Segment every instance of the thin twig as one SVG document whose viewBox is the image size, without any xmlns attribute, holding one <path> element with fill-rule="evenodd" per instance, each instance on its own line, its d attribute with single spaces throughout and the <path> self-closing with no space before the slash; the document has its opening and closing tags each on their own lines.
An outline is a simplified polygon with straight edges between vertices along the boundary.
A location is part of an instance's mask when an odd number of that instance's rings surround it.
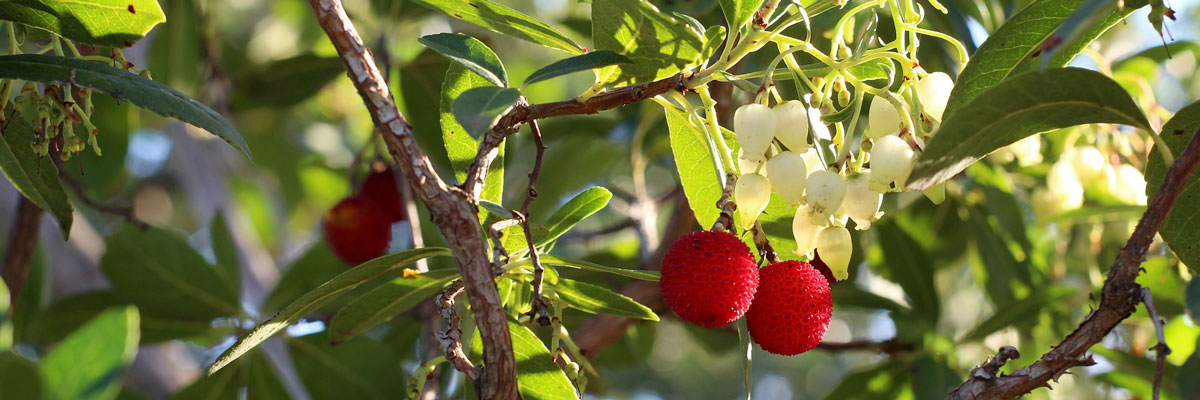
<svg viewBox="0 0 1200 400">
<path fill-rule="evenodd" d="M 59 176 L 61 181 L 67 184 L 82 202 L 92 208 L 100 212 L 121 217 L 131 224 L 142 230 L 147 228 L 148 224 L 136 217 L 133 205 L 118 205 L 102 203 L 90 197 L 81 183 L 72 176 L 66 173 L 60 168 Z"/>
<path fill-rule="evenodd" d="M 755 224 L 752 228 L 752 235 L 755 246 L 759 253 L 760 259 L 769 264 L 774 263 L 779 261 L 777 254 L 771 245 L 760 221 L 755 220 Z"/>
<path fill-rule="evenodd" d="M 547 148 L 543 141 L 542 134 L 538 123 L 535 119 L 530 124 L 536 151 L 533 169 L 528 176 L 529 180 L 527 190 L 520 211 L 516 213 L 523 226 L 524 233 L 534 270 L 534 275 L 532 283 L 533 295 L 532 306 L 528 314 L 531 318 L 535 318 L 541 326 L 547 326 L 551 323 L 548 311 L 548 307 L 542 298 L 543 290 L 544 268 L 541 262 L 532 233 L 531 225 L 528 218 L 530 204 L 539 197 L 536 188 L 536 183 L 541 171 L 544 153 Z"/>
<path fill-rule="evenodd" d="M 3 281 L 7 284 L 10 296 L 10 304 L 16 304 L 26 282 L 31 267 L 38 238 L 38 232 L 44 213 L 42 209 L 24 196 L 20 196 L 13 222 L 9 231 L 8 246 L 4 256 L 3 267 L 0 271 Z"/>
<path fill-rule="evenodd" d="M 1149 288 L 1142 288 L 1142 301 L 1145 305 L 1148 313 L 1156 330 L 1158 342 L 1152 349 L 1156 352 L 1156 365 L 1153 386 L 1153 400 L 1159 400 L 1161 385 L 1166 361 L 1166 356 L 1171 353 L 1171 349 L 1167 346 L 1164 331 L 1165 321 L 1160 318 L 1154 305 L 1152 296 Z"/>
<path fill-rule="evenodd" d="M 455 280 L 451 285 L 445 288 L 443 292 L 436 297 L 436 302 L 441 317 L 447 321 L 447 329 L 442 332 L 437 332 L 435 336 L 442 346 L 446 359 L 458 370 L 473 380 L 477 379 L 478 372 L 463 350 L 461 342 L 461 320 L 455 309 L 455 298 L 464 291 L 464 284 L 462 280 Z"/>
<path fill-rule="evenodd" d="M 974 373 L 947 396 L 951 399 L 1002 399 L 1016 397 L 1039 387 L 1047 386 L 1049 380 L 1056 379 L 1072 367 L 1090 365 L 1095 362 L 1086 353 L 1090 347 L 1098 343 L 1122 321 L 1134 313 L 1137 304 L 1142 301 L 1142 289 L 1135 281 L 1141 264 L 1150 245 L 1191 175 L 1200 165 L 1200 128 L 1198 128 L 1183 151 L 1169 169 L 1159 190 L 1151 200 L 1134 232 L 1110 269 L 1104 283 L 1099 307 L 1067 337 L 1033 364 L 1005 376 L 981 376 Z"/>
<path fill-rule="evenodd" d="M 720 209 L 720 213 L 710 230 L 717 231 L 727 230 L 730 232 L 736 234 L 736 229 L 734 226 L 733 214 L 737 207 L 733 197 L 733 193 L 738 177 L 732 173 L 727 173 L 725 187 L 720 198 L 716 204 L 716 208 Z"/>
</svg>

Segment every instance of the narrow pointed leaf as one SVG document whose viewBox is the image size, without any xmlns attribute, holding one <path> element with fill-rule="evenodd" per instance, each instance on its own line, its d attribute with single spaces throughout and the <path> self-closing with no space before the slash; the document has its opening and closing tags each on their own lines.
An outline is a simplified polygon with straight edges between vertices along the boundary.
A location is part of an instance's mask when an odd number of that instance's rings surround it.
<svg viewBox="0 0 1200 400">
<path fill-rule="evenodd" d="M 498 56 L 482 42 L 472 37 L 461 34 L 445 33 L 439 33 L 418 38 L 419 42 L 456 62 L 460 63 L 498 87 L 504 87 L 508 85 L 507 74 Z"/>
<path fill-rule="evenodd" d="M 736 31 L 752 19 L 755 13 L 762 3 L 762 0 L 720 0 L 719 5 L 731 30 Z"/>
<path fill-rule="evenodd" d="M 989 317 L 959 339 L 958 343 L 964 343 L 982 340 L 989 335 L 1022 321 L 1027 321 L 1037 316 L 1040 312 L 1070 296 L 1075 291 L 1067 287 L 1050 287 L 1033 291 L 1030 296 L 1006 306 L 1000 307 Z"/>
<path fill-rule="evenodd" d="M 477 138 L 492 127 L 504 113 L 508 111 L 517 101 L 520 97 L 520 93 L 517 89 L 489 86 L 470 89 L 460 94 L 451 104 L 451 110 L 457 121 L 472 137 Z"/>
<path fill-rule="evenodd" d="M 333 318 L 330 328 L 331 342 L 335 344 L 344 342 L 370 328 L 388 321 L 442 290 L 447 284 L 459 276 L 457 270 L 448 269 L 432 271 L 414 276 L 398 278 L 378 287 L 343 307 Z"/>
<path fill-rule="evenodd" d="M 912 189 L 924 189 L 951 178 L 979 159 L 995 150 L 1031 135 L 1055 129 L 1084 124 L 1103 123 L 1122 124 L 1149 130 L 1149 124 L 1145 116 L 1123 88 L 1111 79 L 1095 71 L 1076 68 L 1064 68 L 1044 71 L 1034 71 L 1009 79 L 989 89 L 966 105 L 947 114 L 936 135 L 930 140 L 914 166 L 908 185 Z"/>
<path fill-rule="evenodd" d="M 85 44 L 120 48 L 131 46 L 143 37 L 156 25 L 165 21 L 165 15 L 156 0 L 93 0 L 83 1 L 61 0 L 17 0 L 0 2 L 0 19 L 16 22 L 51 32 L 71 40 Z"/>
<path fill-rule="evenodd" d="M 883 254 L 884 266 L 891 270 L 890 276 L 901 286 L 910 300 L 914 313 L 919 316 L 930 326 L 936 326 L 940 313 L 941 304 L 934 282 L 933 262 L 926 252 L 917 244 L 915 240 L 898 227 L 891 224 L 879 224 L 876 228 Z"/>
<path fill-rule="evenodd" d="M 517 11 L 502 5 L 486 0 L 416 0 L 424 5 L 458 19 L 474 24 L 495 32 L 525 40 L 548 47 L 555 48 L 574 54 L 580 54 L 584 51 L 569 38 L 545 24 Z"/>
<path fill-rule="evenodd" d="M 206 130 L 228 142 L 248 158 L 252 160 L 249 148 L 241 135 L 232 124 L 211 108 L 164 84 L 100 63 L 65 57 L 30 54 L 0 56 L 0 78 L 20 79 L 45 83 L 67 84 L 94 89 L 123 101 L 127 101 L 164 116 L 175 118 Z"/>
<path fill-rule="evenodd" d="M 558 238 L 584 219 L 601 210 L 607 205 L 612 196 L 610 191 L 602 187 L 592 187 L 575 196 L 551 215 L 545 225 L 548 231 L 548 236 L 539 242 L 537 246 L 542 246 Z"/>
<path fill-rule="evenodd" d="M 525 81 L 522 86 L 527 86 L 533 83 L 542 81 L 569 74 L 618 64 L 627 64 L 633 62 L 627 57 L 616 53 L 610 50 L 599 50 L 557 61 L 532 73 Z"/>
<path fill-rule="evenodd" d="M 540 259 L 544 265 L 561 266 L 591 271 L 607 273 L 630 278 L 649 281 L 658 281 L 660 276 L 659 271 L 647 271 L 626 269 L 606 266 L 586 261 L 547 254 L 541 254 Z M 531 260 L 527 258 L 518 262 L 519 266 L 532 265 Z"/>
<path fill-rule="evenodd" d="M 209 376 L 254 348 L 270 337 L 296 322 L 321 306 L 335 299 L 349 291 L 371 280 L 416 261 L 429 257 L 450 255 L 449 249 L 429 247 L 401 252 L 380 257 L 348 270 L 291 303 L 273 316 L 239 338 L 232 347 L 225 351 L 208 370 Z"/>
<path fill-rule="evenodd" d="M 580 398 L 574 387 L 561 368 L 554 362 L 551 353 L 544 343 L 528 328 L 512 321 L 508 321 L 513 345 L 513 353 L 518 367 L 518 388 L 523 398 L 527 400 L 574 400 Z M 477 337 L 475 343 L 479 342 Z"/>
<path fill-rule="evenodd" d="M 216 271 L 229 289 L 236 297 L 240 297 L 240 282 L 239 265 L 236 246 L 223 212 L 219 211 L 214 214 L 210 228 L 210 238 L 217 265 Z"/>
<path fill-rule="evenodd" d="M 647 307 L 621 294 L 600 286 L 563 278 L 555 285 L 553 290 L 558 294 L 560 298 L 572 308 L 585 312 L 595 314 L 603 314 L 654 321 L 659 321 L 658 316 Z"/>
</svg>

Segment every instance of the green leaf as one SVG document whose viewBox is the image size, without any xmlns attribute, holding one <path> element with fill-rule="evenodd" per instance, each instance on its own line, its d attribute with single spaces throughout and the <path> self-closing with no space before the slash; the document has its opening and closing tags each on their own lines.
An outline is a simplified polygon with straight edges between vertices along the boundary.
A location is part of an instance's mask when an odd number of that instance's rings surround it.
<svg viewBox="0 0 1200 400">
<path fill-rule="evenodd" d="M 108 94 L 119 100 L 124 100 L 164 116 L 175 118 L 211 132 L 232 145 L 252 161 L 250 151 L 240 133 L 218 113 L 207 106 L 164 84 L 104 64 L 64 57 L 30 54 L 0 56 L 0 78 L 20 79 L 45 83 L 67 84 L 89 88 Z"/>
<path fill-rule="evenodd" d="M 488 86 L 467 89 L 451 102 L 451 110 L 457 122 L 463 126 L 467 133 L 474 138 L 478 138 L 498 122 L 499 118 L 513 106 L 520 97 L 520 93 L 517 89 Z"/>
<path fill-rule="evenodd" d="M 704 131 L 690 121 L 688 114 L 670 107 L 664 108 L 669 131 L 670 141 L 675 163 L 685 195 L 699 225 L 703 227 L 711 227 L 719 215 L 719 210 L 714 206 L 721 197 L 721 179 L 715 171 L 713 157 Z"/>
<path fill-rule="evenodd" d="M 429 247 L 405 251 L 380 257 L 364 263 L 341 274 L 304 295 L 287 306 L 273 316 L 250 331 L 240 336 L 234 345 L 222 354 L 209 369 L 210 376 L 275 334 L 301 319 L 312 311 L 363 284 L 387 273 L 421 259 L 436 256 L 445 256 L 450 254 L 449 249 Z"/>
<path fill-rule="evenodd" d="M 214 215 L 210 227 L 210 238 L 216 261 L 216 271 L 229 290 L 234 294 L 235 298 L 239 298 L 241 293 L 239 265 L 236 246 L 223 212 L 217 211 Z"/>
<path fill-rule="evenodd" d="M 6 399 L 35 400 L 40 400 L 44 398 L 43 378 L 37 364 L 14 353 L 5 351 L 0 353 L 0 398 Z M 7 292 L 3 295 L 8 296 Z"/>
<path fill-rule="evenodd" d="M 644 83 L 674 75 L 698 64 L 702 43 L 699 34 L 690 28 L 686 23 L 661 12 L 651 4 L 643 0 L 599 0 L 592 3 L 593 41 L 598 50 L 611 50 L 629 57 L 634 63 L 606 67 L 598 71 L 597 83 L 608 86 Z"/>
<path fill-rule="evenodd" d="M 568 267 L 597 272 L 601 272 L 636 279 L 650 281 L 659 281 L 659 273 L 656 271 L 647 271 L 626 269 L 611 267 L 580 260 L 546 254 L 541 254 L 540 258 L 543 264 Z"/>
<path fill-rule="evenodd" d="M 755 13 L 762 4 L 762 0 L 720 0 L 719 3 L 729 28 L 734 31 L 738 30 L 744 25 L 751 20 Z"/>
<path fill-rule="evenodd" d="M 120 390 L 124 373 L 136 355 L 139 338 L 139 312 L 131 305 L 107 310 L 70 335 L 40 362 L 50 399 L 76 400 L 99 399 L 112 399 Z"/>
<path fill-rule="evenodd" d="M 270 362 L 261 352 L 255 351 L 250 353 L 248 361 L 247 371 L 247 391 L 250 399 L 287 399 L 291 397 L 281 382 Z"/>
<path fill-rule="evenodd" d="M 931 399 L 944 398 L 962 382 L 961 375 L 953 368 L 944 361 L 931 356 L 926 356 L 918 359 L 913 363 L 915 381 L 913 387 L 914 397 L 918 399 Z"/>
<path fill-rule="evenodd" d="M 553 286 L 554 290 L 564 302 L 572 308 L 585 312 L 595 314 L 605 314 L 654 321 L 659 321 L 659 317 L 650 309 L 628 297 L 603 287 L 573 280 L 562 278 L 557 284 Z"/>
<path fill-rule="evenodd" d="M 17 0 L 0 2 L 0 19 L 12 21 L 44 30 L 83 44 L 121 48 L 131 46 L 143 37 L 156 25 L 165 21 L 165 15 L 156 0 L 90 0 L 84 1 L 62 0 Z"/>
<path fill-rule="evenodd" d="M 166 19 L 171 21 L 156 32 L 147 52 L 148 59 L 146 65 L 156 80 L 188 94 L 198 93 L 198 86 L 204 74 L 204 46 L 195 45 L 203 40 L 204 31 L 203 20 L 200 14 L 198 0 L 164 0 L 159 3 L 164 10 Z"/>
<path fill-rule="evenodd" d="M 518 388 L 524 400 L 574 400 L 579 398 L 575 388 L 559 366 L 554 362 L 550 352 L 542 341 L 528 328 L 510 320 L 509 327 L 513 344 L 513 351 L 518 369 Z"/>
<path fill-rule="evenodd" d="M 557 61 L 532 73 L 523 83 L 522 87 L 538 82 L 573 73 L 619 64 L 628 64 L 634 62 L 627 57 L 616 53 L 610 50 L 599 50 Z"/>
<path fill-rule="evenodd" d="M 326 334 L 319 333 L 289 340 L 288 345 L 300 380 L 314 399 L 394 399 L 405 390 L 404 372 L 400 369 L 401 363 L 391 349 L 366 335 L 336 346 L 329 345 Z"/>
<path fill-rule="evenodd" d="M 605 188 L 597 186 L 587 189 L 570 200 L 551 215 L 545 225 L 548 231 L 547 237 L 538 242 L 537 246 L 543 246 L 556 239 L 568 231 L 578 223 L 584 219 L 603 209 L 612 197 L 612 193 Z"/>
<path fill-rule="evenodd" d="M 240 110 L 261 107 L 291 107 L 312 97 L 337 78 L 345 76 L 345 66 L 339 57 L 328 57 L 311 54 L 302 54 L 290 58 L 279 60 L 255 67 L 237 75 L 234 79 L 235 90 L 232 107 Z"/>
<path fill-rule="evenodd" d="M 908 313 L 910 310 L 906 307 L 892 300 L 858 288 L 851 284 L 831 285 L 832 298 L 835 304 L 841 306 L 849 306 L 867 309 L 879 309 L 888 310 L 899 313 Z"/>
<path fill-rule="evenodd" d="M 1158 232 L 1183 263 L 1191 267 L 1193 271 L 1200 269 L 1200 218 L 1196 217 L 1200 214 L 1200 174 L 1192 174 L 1181 189 L 1179 197 L 1169 212 Z M 1200 102 L 1195 102 L 1181 109 L 1164 125 L 1160 136 L 1176 156 L 1180 155 L 1200 125 Z M 1151 198 L 1159 191 L 1166 176 L 1167 169 L 1157 149 L 1149 155 L 1145 171 L 1147 195 Z"/>
<path fill-rule="evenodd" d="M 106 240 L 106 252 L 101 259 L 100 268 L 119 294 L 141 308 L 147 314 L 176 316 L 196 320 L 207 320 L 218 317 L 234 315 L 239 310 L 236 296 L 222 281 L 215 269 L 206 263 L 202 257 L 172 233 L 159 228 L 149 227 L 143 230 L 128 225 Z"/>
<path fill-rule="evenodd" d="M 457 270 L 447 269 L 431 271 L 415 276 L 398 278 L 376 288 L 359 298 L 351 302 L 337 312 L 330 324 L 330 341 L 335 345 L 354 337 L 375 326 L 386 322 L 413 307 L 425 299 L 439 292 L 450 282 L 459 276 Z"/>
<path fill-rule="evenodd" d="M 906 386 L 912 384 L 908 379 L 907 373 L 910 366 L 893 359 L 887 359 L 874 366 L 849 373 L 840 378 L 840 382 L 824 399 L 893 399 L 899 397 L 895 395 L 900 386 Z"/>
<path fill-rule="evenodd" d="M 1196 376 L 1200 376 L 1200 352 L 1195 352 L 1179 367 L 1175 382 L 1178 393 L 1183 394 L 1183 398 L 1189 400 L 1195 400 L 1200 399 L 1200 380 L 1195 379 Z M 1170 381 L 1165 383 L 1169 385 Z"/>
<path fill-rule="evenodd" d="M 999 306 L 993 314 L 959 339 L 958 343 L 963 343 L 979 341 L 996 332 L 1015 324 L 1033 319 L 1045 310 L 1049 309 L 1053 305 L 1059 304 L 1074 293 L 1074 289 L 1062 286 L 1053 286 L 1032 291 L 1029 296 L 1007 305 Z"/>
<path fill-rule="evenodd" d="M 3 138 L 0 142 L 0 169 L 17 190 L 36 205 L 52 213 L 59 224 L 64 240 L 68 238 L 73 219 L 73 210 L 58 175 L 58 170 L 49 157 L 39 157 L 33 153 L 35 135 L 27 117 L 14 109 L 6 122 Z"/>
<path fill-rule="evenodd" d="M 447 70 L 441 91 L 440 110 L 441 131 L 446 150 L 458 181 L 462 182 L 466 179 L 468 168 L 473 163 L 481 141 L 467 133 L 465 128 L 457 121 L 452 111 L 452 101 L 469 89 L 488 86 L 489 82 L 479 75 L 471 71 L 461 64 L 453 63 Z M 504 181 L 504 144 L 499 147 L 499 154 L 490 167 L 484 183 L 481 199 L 496 202 L 501 201 Z"/>
<path fill-rule="evenodd" d="M 48 344 L 58 342 L 85 323 L 106 310 L 131 304 L 114 292 L 84 292 L 58 300 L 36 316 L 30 327 L 29 338 L 41 344 Z M 140 319 L 141 343 L 151 343 L 174 339 L 193 337 L 204 333 L 212 329 L 211 319 L 195 319 L 169 314 L 155 316 L 143 314 Z"/>
<path fill-rule="evenodd" d="M 475 38 L 463 34 L 445 33 L 426 35 L 418 39 L 419 42 L 452 60 L 465 66 L 498 87 L 508 87 L 507 74 L 503 65 L 497 55 L 482 42 Z"/>
<path fill-rule="evenodd" d="M 326 243 L 318 242 L 308 249 L 290 266 L 284 270 L 280 279 L 262 306 L 263 310 L 269 312 L 278 310 L 340 274 L 346 270 L 345 265 L 330 249 Z"/>
<path fill-rule="evenodd" d="M 1058 128 L 1094 123 L 1124 124 L 1149 131 L 1149 124 L 1141 110 L 1120 85 L 1098 72 L 1075 68 L 1065 68 L 1023 74 L 1005 81 L 989 89 L 969 103 L 947 114 L 936 135 L 928 142 L 924 151 L 916 161 L 908 185 L 911 189 L 924 189 L 949 179 L 979 159 L 995 150 L 1028 136 Z"/>
<path fill-rule="evenodd" d="M 1188 315 L 1194 320 L 1200 320 L 1200 278 L 1193 277 L 1186 286 L 1185 291 L 1185 302 Z"/>
<path fill-rule="evenodd" d="M 1038 56 L 1043 45 L 1054 33 L 1068 16 L 1088 0 L 1037 0 L 1024 7 L 1007 21 L 978 48 L 959 76 L 945 109 L 946 116 L 966 105 L 990 88 L 1011 77 L 1039 68 L 1041 61 Z M 1079 34 L 1079 40 L 1065 45 L 1045 66 L 1055 68 L 1065 66 L 1095 39 L 1132 12 L 1146 4 L 1145 0 L 1127 0 L 1123 10 L 1115 10 L 1100 22 Z"/>
<path fill-rule="evenodd" d="M 1017 276 L 1028 277 L 1028 263 L 1019 263 L 1004 240 L 996 233 L 987 220 L 987 213 L 978 207 L 972 207 L 969 212 L 970 216 L 968 223 L 971 236 L 974 240 L 978 263 L 982 265 L 982 270 L 976 270 L 977 274 L 982 275 L 976 278 L 982 281 L 993 304 L 999 307 L 1007 307 L 1015 301 L 1014 286 L 1020 285 L 1021 281 Z"/>
<path fill-rule="evenodd" d="M 934 273 L 931 259 L 915 240 L 894 224 L 879 224 L 875 229 L 879 238 L 879 244 L 882 250 L 884 266 L 891 270 L 890 276 L 903 288 L 909 299 L 915 314 L 919 316 L 931 327 L 936 326 L 940 313 L 940 303 L 937 289 L 934 283 Z"/>
<path fill-rule="evenodd" d="M 190 384 L 172 396 L 170 400 L 237 400 L 242 387 L 241 377 L 245 374 L 243 372 L 244 362 L 223 370 L 212 376 L 200 375 Z"/>
<path fill-rule="evenodd" d="M 416 0 L 428 7 L 442 12 L 453 17 L 482 27 L 495 32 L 525 40 L 548 47 L 560 49 L 573 54 L 580 54 L 584 51 L 569 38 L 543 23 L 508 7 L 486 0 Z"/>
<path fill-rule="evenodd" d="M 718 26 L 709 27 L 703 34 L 703 45 L 701 49 L 701 53 L 700 60 L 705 61 L 712 59 L 717 53 L 723 43 L 726 36 L 726 30 L 724 26 Z"/>
</svg>

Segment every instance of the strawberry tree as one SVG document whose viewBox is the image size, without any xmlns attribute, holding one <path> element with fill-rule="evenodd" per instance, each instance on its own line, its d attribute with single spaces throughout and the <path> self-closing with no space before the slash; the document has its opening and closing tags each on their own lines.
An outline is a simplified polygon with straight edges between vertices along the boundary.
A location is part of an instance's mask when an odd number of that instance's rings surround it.
<svg viewBox="0 0 1200 400">
<path fill-rule="evenodd" d="M 0 397 L 28 399 L 203 398 L 395 398 L 566 399 L 602 397 L 939 398 L 1052 397 L 1044 386 L 1070 397 L 1187 398 L 1200 389 L 1198 243 L 1200 107 L 1195 65 L 1200 47 L 1185 38 L 1146 40 L 1133 26 L 1169 33 L 1178 12 L 1162 1 L 714 0 L 596 0 L 574 3 L 479 0 L 309 1 L 307 5 L 257 1 L 15 0 L 0 3 L 0 134 L 0 168 L 10 185 L 0 304 Z M 1145 48 L 1131 55 L 1118 54 L 1130 42 Z M 1128 17 L 1148 9 L 1148 21 Z"/>
</svg>

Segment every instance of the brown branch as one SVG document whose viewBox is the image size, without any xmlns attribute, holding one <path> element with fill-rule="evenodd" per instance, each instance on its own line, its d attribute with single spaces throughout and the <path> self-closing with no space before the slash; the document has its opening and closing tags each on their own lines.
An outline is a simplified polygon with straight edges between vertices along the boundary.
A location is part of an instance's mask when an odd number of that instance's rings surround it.
<svg viewBox="0 0 1200 400">
<path fill-rule="evenodd" d="M 461 321 L 455 310 L 455 298 L 464 291 L 464 285 L 462 280 L 456 280 L 441 293 L 437 296 L 435 301 L 438 307 L 440 316 L 447 321 L 447 329 L 442 332 L 436 332 L 435 336 L 443 349 L 446 358 L 454 367 L 472 380 L 477 380 L 478 372 L 463 350 L 461 342 Z"/>
<path fill-rule="evenodd" d="M 481 192 L 488 169 L 498 154 L 498 147 L 504 138 L 516 132 L 519 125 L 540 119 L 569 115 L 592 114 L 629 104 L 637 103 L 672 90 L 686 91 L 686 79 L 680 74 L 646 84 L 626 86 L 612 89 L 592 97 L 582 103 L 573 99 L 556 102 L 531 105 L 525 103 L 523 99 L 516 104 L 513 109 L 506 113 L 494 127 L 484 134 L 480 144 L 480 148 L 464 182 L 462 187 L 472 199 L 478 199 Z"/>
<path fill-rule="evenodd" d="M 13 222 L 9 232 L 9 239 L 3 262 L 3 268 L 0 274 L 7 285 L 10 295 L 10 304 L 16 304 L 26 282 L 37 244 L 39 227 L 44 214 L 42 209 L 24 196 L 20 196 Z"/>
<path fill-rule="evenodd" d="M 541 326 L 547 326 L 551 323 L 547 305 L 542 298 L 543 290 L 544 268 L 541 262 L 532 233 L 532 228 L 528 217 L 530 204 L 539 197 L 536 188 L 536 183 L 542 168 L 544 153 L 547 148 L 543 141 L 539 125 L 535 119 L 530 124 L 536 151 L 533 169 L 528 176 L 528 187 L 520 211 L 516 214 L 521 222 L 534 270 L 532 283 L 533 295 L 532 305 L 528 314 L 531 318 L 535 318 Z"/>
<path fill-rule="evenodd" d="M 973 370 L 969 378 L 948 395 L 948 399 L 1001 399 L 1019 396 L 1036 388 L 1048 385 L 1049 380 L 1056 379 L 1072 367 L 1093 364 L 1091 357 L 1085 354 L 1089 348 L 1099 342 L 1122 321 L 1132 315 L 1142 298 L 1141 288 L 1135 281 L 1147 250 L 1190 176 L 1200 164 L 1200 129 L 1197 129 L 1184 150 L 1168 170 L 1163 183 L 1151 201 L 1131 237 L 1109 271 L 1102 289 L 1101 303 L 1093 313 L 1059 344 L 1033 364 L 1005 376 L 975 374 L 980 369 Z"/>
<path fill-rule="evenodd" d="M 387 84 L 365 44 L 349 19 L 339 0 L 310 0 L 311 8 L 342 59 L 350 78 L 370 112 L 374 124 L 386 143 L 397 167 L 429 210 L 431 219 L 446 239 L 463 280 L 482 340 L 485 369 L 477 375 L 476 386 L 480 388 L 479 397 L 483 399 L 518 399 L 516 368 L 506 314 L 503 310 L 488 258 L 486 241 L 477 216 L 476 196 L 446 185 L 417 144 L 410 127 L 396 105 Z"/>
<path fill-rule="evenodd" d="M 1160 318 L 1154 305 L 1152 296 L 1149 288 L 1142 288 L 1141 294 L 1142 300 L 1146 307 L 1148 313 L 1156 330 L 1158 342 L 1152 349 L 1156 351 L 1156 365 L 1153 386 L 1153 400 L 1159 400 L 1161 385 L 1166 361 L 1166 356 L 1171 353 L 1171 349 L 1167 346 L 1164 331 L 1165 321 Z"/>
<path fill-rule="evenodd" d="M 720 198 L 716 204 L 716 208 L 720 209 L 720 213 L 710 230 L 718 231 L 727 230 L 736 235 L 736 227 L 734 226 L 733 213 L 737 207 L 733 197 L 733 193 L 738 177 L 732 173 L 726 173 L 725 187 Z"/>
</svg>

